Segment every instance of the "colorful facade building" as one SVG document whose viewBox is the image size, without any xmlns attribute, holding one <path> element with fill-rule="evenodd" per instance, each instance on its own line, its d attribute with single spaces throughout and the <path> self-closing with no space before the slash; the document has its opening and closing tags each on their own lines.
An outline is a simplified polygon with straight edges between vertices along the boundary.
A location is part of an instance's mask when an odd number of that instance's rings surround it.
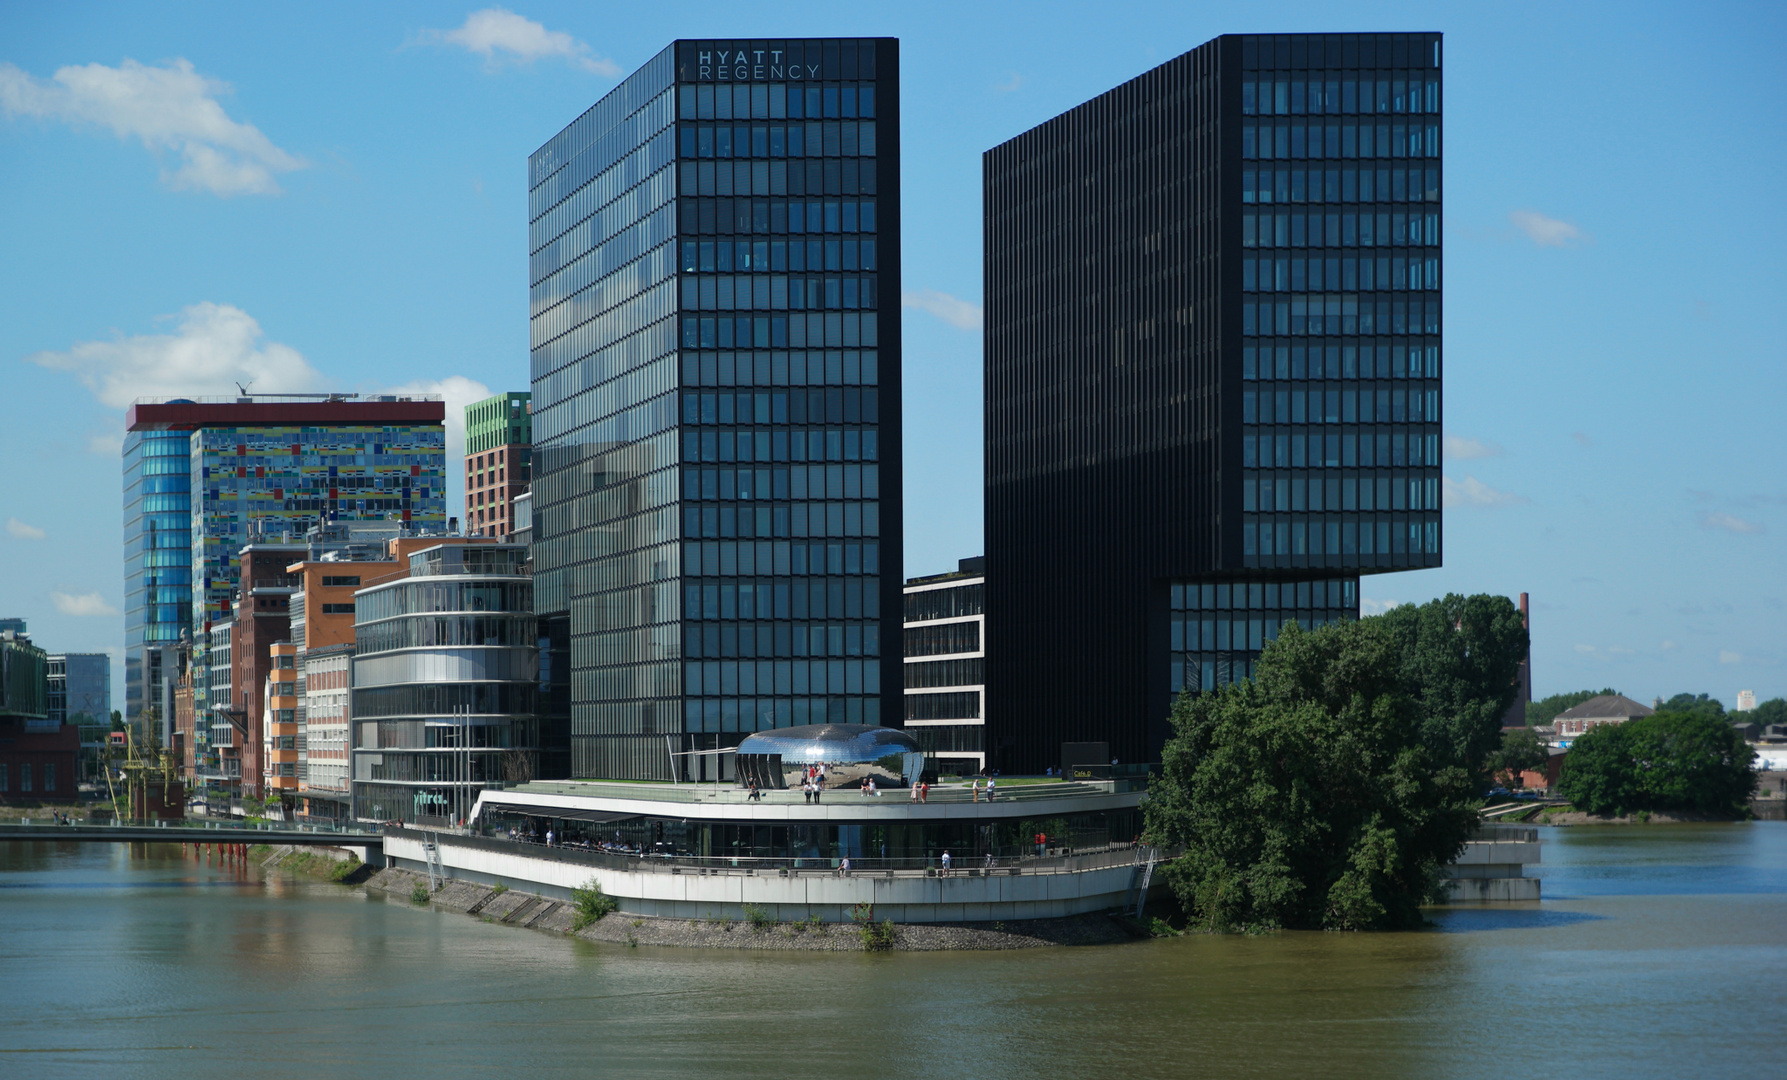
<svg viewBox="0 0 1787 1080">
<path fill-rule="evenodd" d="M 504 537 L 516 531 L 513 501 L 527 490 L 530 479 L 532 447 L 531 392 L 511 392 L 497 395 L 466 407 L 466 531 L 490 537 Z"/>
<path fill-rule="evenodd" d="M 126 712 L 129 720 L 163 700 L 170 649 L 187 630 L 195 643 L 193 663 L 208 667 L 209 625 L 229 618 L 240 576 L 239 551 L 250 540 L 253 522 L 273 522 L 295 536 L 320 520 L 387 520 L 420 524 L 445 524 L 445 406 L 437 397 L 332 395 L 247 396 L 232 400 L 142 401 L 129 409 L 124 456 L 126 556 Z M 194 694 L 208 696 L 210 679 L 199 679 Z"/>
</svg>

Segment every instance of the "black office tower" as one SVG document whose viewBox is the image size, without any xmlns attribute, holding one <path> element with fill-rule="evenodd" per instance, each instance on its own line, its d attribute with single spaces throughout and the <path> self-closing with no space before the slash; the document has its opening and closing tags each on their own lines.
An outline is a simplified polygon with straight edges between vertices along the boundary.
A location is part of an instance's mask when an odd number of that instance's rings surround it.
<svg viewBox="0 0 1787 1080">
<path fill-rule="evenodd" d="M 901 700 L 901 500 L 898 43 L 892 39 L 676 41 L 530 157 L 530 256 L 536 597 L 545 633 L 567 640 L 573 773 L 579 777 L 650 778 L 698 775 L 723 759 L 685 755 L 734 745 L 749 731 L 821 722 L 898 723 Z"/>
<path fill-rule="evenodd" d="M 989 151 L 984 157 L 987 619 L 987 733 L 993 766 L 1030 772 L 1058 762 L 1060 743 L 1105 741 L 1122 761 L 1157 760 L 1173 694 L 1245 678 L 1263 646 L 1290 619 L 1307 626 L 1359 616 L 1359 575 L 1440 565 L 1440 34 L 1224 35 Z"/>
</svg>

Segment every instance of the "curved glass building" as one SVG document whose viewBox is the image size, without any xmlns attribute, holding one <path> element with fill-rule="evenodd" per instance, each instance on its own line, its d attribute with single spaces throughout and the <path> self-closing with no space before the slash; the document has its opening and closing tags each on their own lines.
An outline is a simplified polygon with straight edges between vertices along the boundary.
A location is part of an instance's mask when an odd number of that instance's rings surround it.
<svg viewBox="0 0 1787 1080">
<path fill-rule="evenodd" d="M 443 823 L 465 817 L 485 785 L 525 783 L 537 776 L 540 746 L 537 711 L 538 649 L 531 580 L 522 569 L 527 550 L 519 545 L 438 545 L 410 555 L 409 577 L 361 590 L 355 594 L 353 802 L 357 819 Z"/>
</svg>

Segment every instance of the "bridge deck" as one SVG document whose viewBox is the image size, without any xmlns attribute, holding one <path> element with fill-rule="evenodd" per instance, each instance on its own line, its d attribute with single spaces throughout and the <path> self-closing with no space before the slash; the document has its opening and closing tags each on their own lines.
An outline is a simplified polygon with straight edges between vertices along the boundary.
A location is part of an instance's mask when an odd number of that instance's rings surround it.
<svg viewBox="0 0 1787 1080">
<path fill-rule="evenodd" d="M 306 826 L 251 825 L 226 825 L 219 823 L 196 825 L 134 823 L 99 825 L 84 824 L 60 825 L 47 824 L 0 825 L 0 840 L 80 841 L 85 842 L 255 844 L 344 847 L 383 847 L 383 833 L 362 831 L 332 830 Z"/>
</svg>

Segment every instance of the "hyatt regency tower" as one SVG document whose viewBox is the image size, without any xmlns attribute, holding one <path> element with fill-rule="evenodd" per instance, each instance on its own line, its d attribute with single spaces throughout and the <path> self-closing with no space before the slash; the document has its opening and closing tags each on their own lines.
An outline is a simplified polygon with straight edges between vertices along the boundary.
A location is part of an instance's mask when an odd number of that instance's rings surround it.
<svg viewBox="0 0 1787 1080">
<path fill-rule="evenodd" d="M 1431 33 L 1222 36 L 992 149 L 984 155 L 987 635 L 990 763 L 1010 773 L 1058 763 L 1061 742 L 1104 741 L 1122 762 L 1158 760 L 1172 695 L 1245 678 L 1263 646 L 1290 620 L 1309 626 L 1358 617 L 1360 575 L 1440 565 L 1441 258 L 1441 35 Z"/>
<path fill-rule="evenodd" d="M 568 671 L 573 775 L 630 779 L 701 775 L 729 757 L 689 755 L 736 745 L 748 732 L 822 722 L 897 723 L 900 705 L 901 556 L 898 43 L 891 39 L 678 41 L 645 64 L 529 158 L 534 564 L 546 680 Z"/>
</svg>

